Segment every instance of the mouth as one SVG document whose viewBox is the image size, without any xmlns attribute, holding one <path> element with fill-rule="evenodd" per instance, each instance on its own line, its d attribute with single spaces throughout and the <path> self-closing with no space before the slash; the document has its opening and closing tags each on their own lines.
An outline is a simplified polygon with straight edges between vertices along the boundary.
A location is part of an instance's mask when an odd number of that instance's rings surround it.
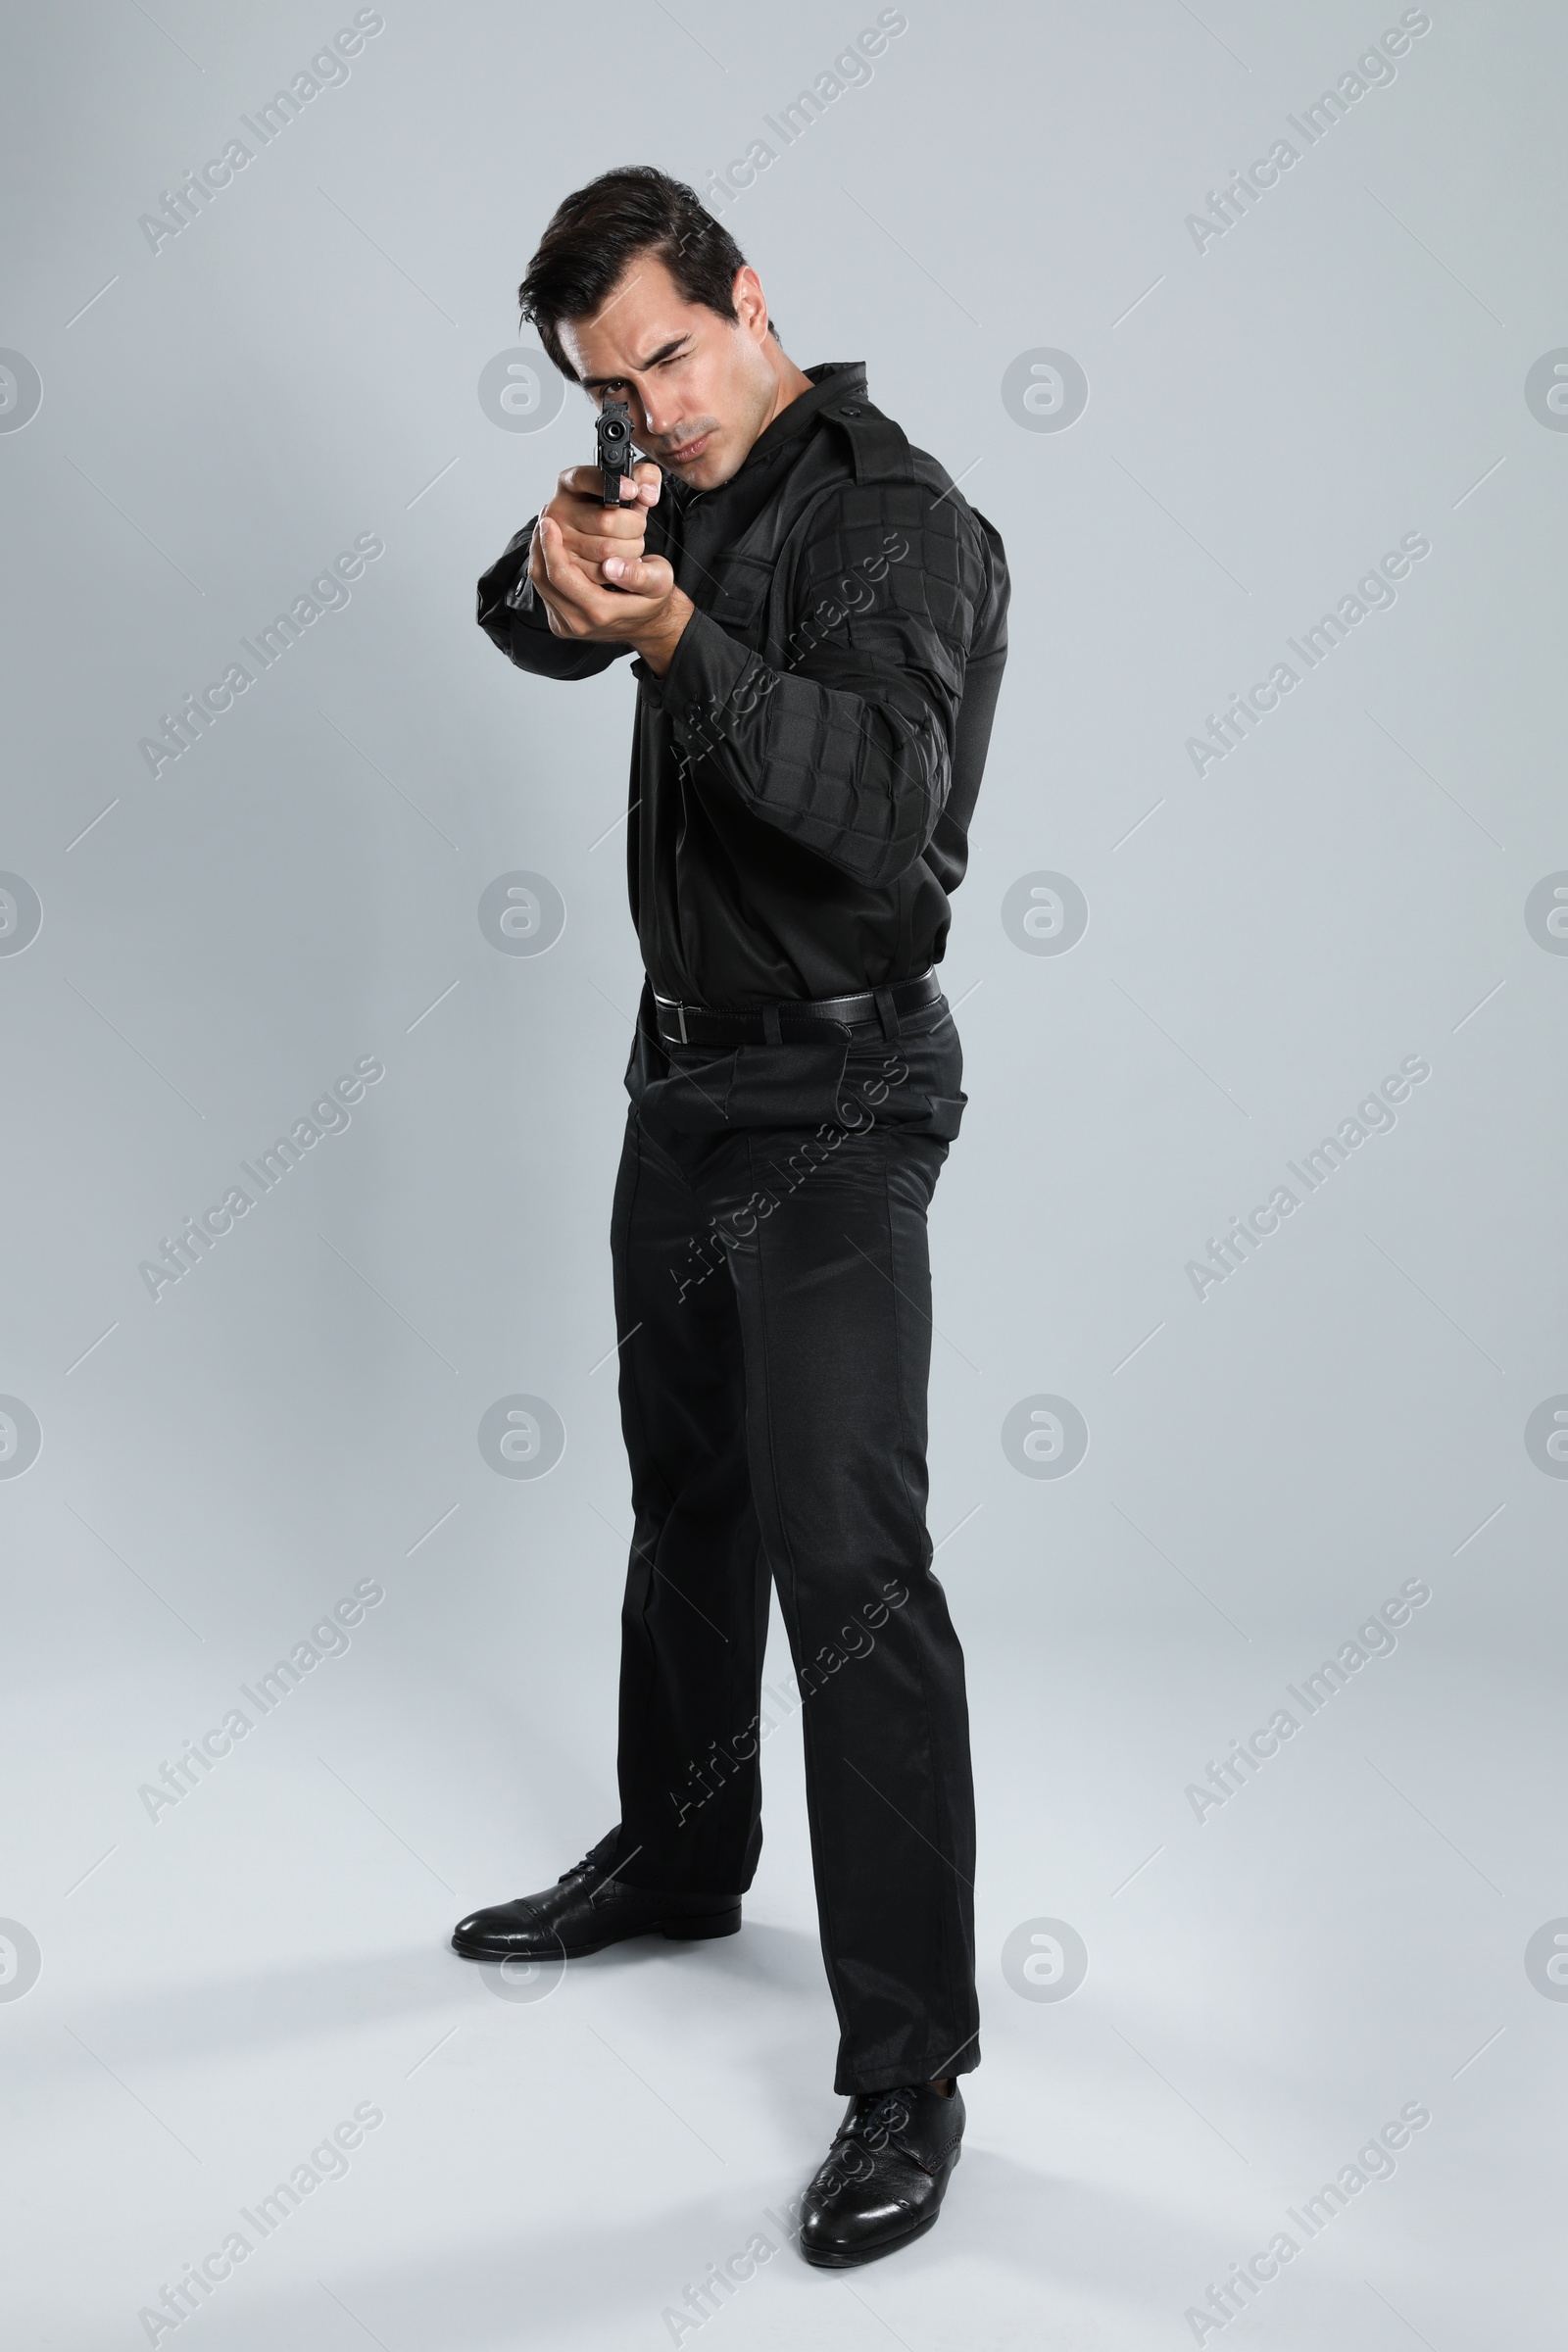
<svg viewBox="0 0 1568 2352">
<path fill-rule="evenodd" d="M 700 435 L 688 443 L 671 448 L 665 452 L 666 463 L 673 465 L 685 465 L 693 462 L 702 456 L 711 436 L 710 430 Z"/>
</svg>

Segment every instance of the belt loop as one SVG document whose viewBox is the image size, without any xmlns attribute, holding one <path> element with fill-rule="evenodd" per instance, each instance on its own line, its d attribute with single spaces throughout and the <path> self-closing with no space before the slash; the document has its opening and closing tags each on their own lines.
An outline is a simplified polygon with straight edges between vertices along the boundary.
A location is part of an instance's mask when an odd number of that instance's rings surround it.
<svg viewBox="0 0 1568 2352">
<path fill-rule="evenodd" d="M 891 987 L 883 986 L 872 991 L 885 1041 L 891 1041 L 901 1036 L 901 1026 Z"/>
<path fill-rule="evenodd" d="M 684 1003 L 676 1006 L 680 1040 L 683 1045 L 688 1043 Z"/>
<path fill-rule="evenodd" d="M 776 1046 L 782 1044 L 782 1030 L 778 1004 L 769 1003 L 763 1005 L 761 1013 L 764 1042 Z"/>
</svg>

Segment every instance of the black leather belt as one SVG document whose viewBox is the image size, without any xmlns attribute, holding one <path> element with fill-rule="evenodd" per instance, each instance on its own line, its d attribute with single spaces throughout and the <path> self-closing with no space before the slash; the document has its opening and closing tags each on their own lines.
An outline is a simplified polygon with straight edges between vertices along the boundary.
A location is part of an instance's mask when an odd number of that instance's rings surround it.
<svg viewBox="0 0 1568 2352">
<path fill-rule="evenodd" d="M 757 1009 L 727 1009 L 667 1001 L 653 992 L 658 1034 L 665 1042 L 698 1046 L 721 1046 L 808 1039 L 859 1022 L 879 1022 L 886 1036 L 898 1035 L 898 1014 L 914 1012 L 942 1000 L 942 985 L 933 967 L 922 975 L 885 987 L 822 1000 L 784 1001 Z"/>
</svg>

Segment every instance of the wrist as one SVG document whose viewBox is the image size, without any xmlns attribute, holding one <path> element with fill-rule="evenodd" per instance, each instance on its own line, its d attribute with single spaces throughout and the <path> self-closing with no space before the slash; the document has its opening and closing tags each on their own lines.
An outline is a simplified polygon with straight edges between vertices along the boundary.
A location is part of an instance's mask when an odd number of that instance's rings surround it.
<svg viewBox="0 0 1568 2352">
<path fill-rule="evenodd" d="M 682 590 L 674 589 L 658 620 L 633 640 L 637 652 L 656 675 L 662 677 L 665 674 L 685 629 L 696 608 Z"/>
</svg>

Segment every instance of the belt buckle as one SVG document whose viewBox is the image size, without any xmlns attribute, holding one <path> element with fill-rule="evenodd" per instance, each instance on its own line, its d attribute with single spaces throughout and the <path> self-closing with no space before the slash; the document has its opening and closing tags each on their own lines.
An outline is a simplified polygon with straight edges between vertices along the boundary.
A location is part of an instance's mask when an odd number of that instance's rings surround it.
<svg viewBox="0 0 1568 2352">
<path fill-rule="evenodd" d="M 684 1004 L 678 1001 L 662 999 L 655 989 L 654 994 L 656 1004 L 661 1013 L 664 1011 L 674 1011 L 677 1017 L 679 1042 L 686 1045 L 690 1042 L 687 1034 Z"/>
</svg>

